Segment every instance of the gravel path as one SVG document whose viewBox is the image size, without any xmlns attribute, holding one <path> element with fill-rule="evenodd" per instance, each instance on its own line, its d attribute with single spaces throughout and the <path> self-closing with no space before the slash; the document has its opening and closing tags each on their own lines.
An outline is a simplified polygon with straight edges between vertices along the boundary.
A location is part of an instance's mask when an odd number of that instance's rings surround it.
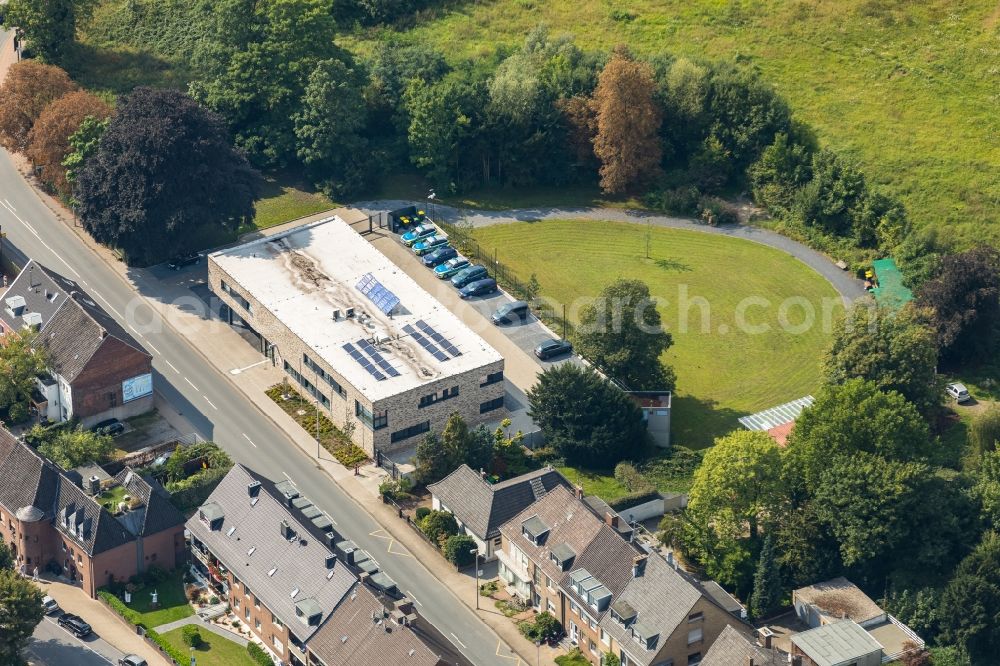
<svg viewBox="0 0 1000 666">
<path fill-rule="evenodd" d="M 829 281 L 844 299 L 851 301 L 865 295 L 862 282 L 836 266 L 831 259 L 805 245 L 773 231 L 746 225 L 714 227 L 689 219 L 625 209 L 592 207 L 543 207 L 494 211 L 462 209 L 420 201 L 393 200 L 358 201 L 351 205 L 370 214 L 377 214 L 410 205 L 420 206 L 435 218 L 451 223 L 464 221 L 475 227 L 480 227 L 524 221 L 555 219 L 610 220 L 689 230 L 735 237 L 763 244 L 785 252 L 805 263 Z"/>
</svg>

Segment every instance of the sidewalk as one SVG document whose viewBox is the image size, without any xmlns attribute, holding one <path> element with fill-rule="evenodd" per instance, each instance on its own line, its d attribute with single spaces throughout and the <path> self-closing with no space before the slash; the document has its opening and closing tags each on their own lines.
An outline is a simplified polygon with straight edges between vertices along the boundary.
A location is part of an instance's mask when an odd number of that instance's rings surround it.
<svg viewBox="0 0 1000 666">
<path fill-rule="evenodd" d="M 118 616 L 98 601 L 89 597 L 78 587 L 56 581 L 43 580 L 36 583 L 46 594 L 54 598 L 64 612 L 78 615 L 90 624 L 96 634 L 117 649 L 127 654 L 136 654 L 144 658 L 150 666 L 167 666 L 169 662 L 162 657 L 158 651 L 152 648 L 139 636 Z"/>
</svg>

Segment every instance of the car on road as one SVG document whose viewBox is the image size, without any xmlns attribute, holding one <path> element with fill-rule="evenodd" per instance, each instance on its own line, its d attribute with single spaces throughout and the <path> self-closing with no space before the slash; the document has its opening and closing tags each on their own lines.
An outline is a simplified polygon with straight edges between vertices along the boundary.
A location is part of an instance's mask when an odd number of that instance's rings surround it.
<svg viewBox="0 0 1000 666">
<path fill-rule="evenodd" d="M 573 348 L 571 343 L 565 340 L 557 340 L 554 339 L 543 342 L 534 349 L 534 353 L 540 360 L 546 360 L 563 355 L 572 353 Z"/>
<path fill-rule="evenodd" d="M 421 224 L 406 232 L 401 236 L 401 240 L 404 245 L 409 246 L 413 245 L 422 239 L 431 236 L 435 234 L 437 230 L 435 226 L 431 224 Z"/>
<path fill-rule="evenodd" d="M 115 437 L 121 434 L 125 431 L 125 425 L 117 419 L 112 418 L 100 422 L 91 428 L 91 431 L 95 433 Z"/>
<path fill-rule="evenodd" d="M 972 398 L 964 384 L 960 383 L 948 383 L 945 388 L 947 394 L 953 398 L 959 403 L 969 402 Z"/>
<path fill-rule="evenodd" d="M 457 250 L 450 246 L 444 246 L 433 251 L 422 257 L 422 263 L 429 268 L 435 268 L 441 264 L 458 256 Z"/>
<path fill-rule="evenodd" d="M 57 621 L 59 625 L 69 631 L 78 638 L 86 637 L 92 633 L 92 627 L 77 615 L 66 613 L 59 617 Z"/>
<path fill-rule="evenodd" d="M 498 326 L 518 322 L 523 322 L 528 318 L 530 311 L 529 305 L 523 301 L 513 301 L 500 306 L 491 316 L 491 320 L 493 324 Z"/>
<path fill-rule="evenodd" d="M 118 666 L 147 666 L 147 662 L 142 658 L 137 655 L 129 654 L 118 660 Z"/>
<path fill-rule="evenodd" d="M 469 283 L 460 290 L 460 297 L 466 299 L 495 293 L 498 289 L 496 281 L 490 278 L 483 278 Z"/>
<path fill-rule="evenodd" d="M 42 604 L 43 609 L 46 615 L 52 615 L 57 613 L 61 610 L 58 604 L 51 596 L 47 595 L 43 597 Z"/>
<path fill-rule="evenodd" d="M 437 235 L 432 235 L 414 244 L 412 249 L 417 256 L 422 256 L 448 244 L 448 240 L 445 236 Z"/>
<path fill-rule="evenodd" d="M 485 267 L 478 265 L 473 265 L 459 271 L 455 276 L 451 278 L 452 285 L 460 289 L 472 282 L 488 277 L 488 272 Z"/>
<path fill-rule="evenodd" d="M 188 266 L 194 265 L 199 263 L 201 258 L 200 255 L 196 253 L 177 256 L 168 261 L 167 267 L 175 271 L 179 271 Z"/>
<path fill-rule="evenodd" d="M 469 260 L 461 256 L 457 256 L 448 260 L 441 264 L 437 265 L 434 269 L 435 276 L 440 279 L 445 279 L 450 278 L 458 273 L 465 268 L 469 266 Z"/>
</svg>

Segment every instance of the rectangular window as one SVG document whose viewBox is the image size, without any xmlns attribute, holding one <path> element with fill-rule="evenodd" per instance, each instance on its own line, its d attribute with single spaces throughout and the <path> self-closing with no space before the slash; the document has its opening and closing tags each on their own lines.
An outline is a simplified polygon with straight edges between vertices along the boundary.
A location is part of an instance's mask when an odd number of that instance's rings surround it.
<svg viewBox="0 0 1000 666">
<path fill-rule="evenodd" d="M 224 281 L 222 281 L 221 286 L 223 292 L 231 296 L 236 303 L 240 305 L 246 312 L 252 315 L 252 311 L 251 304 L 241 295 L 235 291 Z"/>
<path fill-rule="evenodd" d="M 704 616 L 702 612 L 697 612 L 689 615 L 688 618 L 688 622 L 690 623 L 702 620 Z"/>
<path fill-rule="evenodd" d="M 687 643 L 689 646 L 702 641 L 703 637 L 703 632 L 702 628 L 698 628 L 692 630 L 688 632 Z"/>
<path fill-rule="evenodd" d="M 316 399 L 325 407 L 329 409 L 331 405 L 328 397 L 324 394 L 314 385 L 285 360 L 283 363 L 284 371 L 289 374 L 307 393 Z"/>
<path fill-rule="evenodd" d="M 610 635 L 602 628 L 600 631 L 600 640 L 602 644 L 606 645 L 610 645 Z"/>
<path fill-rule="evenodd" d="M 258 633 L 261 629 L 261 623 L 258 617 L 256 620 L 255 618 L 255 628 Z"/>
<path fill-rule="evenodd" d="M 571 601 L 571 609 L 573 613 L 579 615 L 579 606 L 573 601 Z"/>
<path fill-rule="evenodd" d="M 333 377 L 317 364 L 307 355 L 303 353 L 303 364 L 318 376 L 317 377 L 325 381 L 336 393 L 342 397 L 346 397 L 346 391 Z"/>
<path fill-rule="evenodd" d="M 689 654 L 687 660 L 688 666 L 694 666 L 700 663 L 702 659 L 702 656 L 700 652 Z"/>
<path fill-rule="evenodd" d="M 597 646 L 593 639 L 588 639 L 589 641 L 589 648 L 592 654 L 598 654 L 598 651 Z"/>
<path fill-rule="evenodd" d="M 421 423 L 402 430 L 397 431 L 392 433 L 390 438 L 392 443 L 396 443 L 427 432 L 430 430 L 430 421 L 425 421 Z"/>
<path fill-rule="evenodd" d="M 370 409 L 361 404 L 359 401 L 355 400 L 355 416 L 365 425 L 371 429 L 373 425 L 373 415 Z"/>
<path fill-rule="evenodd" d="M 444 389 L 440 392 L 426 395 L 420 398 L 418 404 L 418 408 L 424 408 L 432 405 L 459 396 L 459 389 L 458 385 L 453 387 Z"/>
<path fill-rule="evenodd" d="M 502 408 L 504 405 L 504 398 L 500 397 L 486 402 L 481 403 L 480 408 L 480 414 L 484 414 Z"/>
<path fill-rule="evenodd" d="M 551 599 L 547 599 L 547 608 L 549 613 L 555 615 L 556 611 L 556 609 L 555 605 Z"/>
<path fill-rule="evenodd" d="M 373 417 L 373 430 L 378 430 L 384 428 L 388 426 L 388 414 L 387 410 L 375 411 Z"/>
<path fill-rule="evenodd" d="M 274 634 L 272 641 L 274 647 L 279 653 L 283 651 L 283 646 L 279 636 Z"/>
<path fill-rule="evenodd" d="M 481 378 L 480 387 L 484 387 L 500 382 L 502 382 L 504 378 L 503 371 L 493 373 L 489 374 Z"/>
</svg>

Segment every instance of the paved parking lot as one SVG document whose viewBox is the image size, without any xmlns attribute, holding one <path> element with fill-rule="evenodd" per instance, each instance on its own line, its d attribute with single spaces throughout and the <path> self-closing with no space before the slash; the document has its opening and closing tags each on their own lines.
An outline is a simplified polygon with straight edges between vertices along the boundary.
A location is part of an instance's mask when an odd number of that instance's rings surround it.
<svg viewBox="0 0 1000 666">
<path fill-rule="evenodd" d="M 54 616 L 46 616 L 36 628 L 28 647 L 28 658 L 31 663 L 40 666 L 105 666 L 116 663 L 125 655 L 94 633 L 83 639 L 76 638 L 68 631 L 59 626 Z"/>
</svg>

